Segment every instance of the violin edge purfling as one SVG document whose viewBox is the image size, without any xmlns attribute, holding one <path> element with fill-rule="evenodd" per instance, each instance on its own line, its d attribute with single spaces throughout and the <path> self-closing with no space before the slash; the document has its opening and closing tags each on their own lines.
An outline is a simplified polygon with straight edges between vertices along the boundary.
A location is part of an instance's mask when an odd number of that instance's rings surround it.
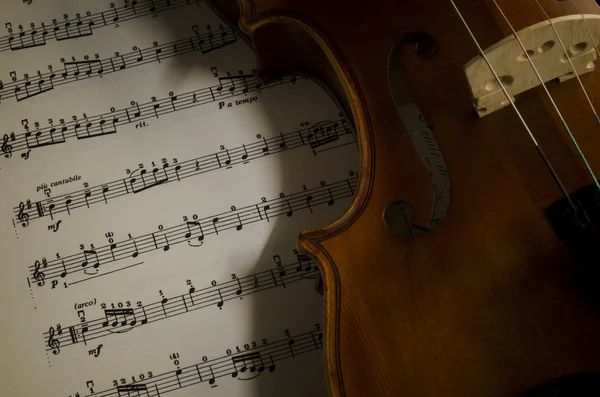
<svg viewBox="0 0 600 397">
<path fill-rule="evenodd" d="M 231 2 L 224 14 L 246 34 L 260 61 L 259 76 L 268 79 L 281 74 L 302 74 L 322 83 L 353 122 L 358 138 L 361 159 L 359 188 L 352 204 L 336 221 L 317 229 L 300 232 L 298 248 L 316 258 L 324 277 L 325 355 L 330 394 L 334 397 L 409 395 L 519 396 L 551 380 L 573 374 L 600 370 L 600 342 L 593 337 L 600 329 L 597 302 L 583 291 L 587 274 L 545 216 L 547 210 L 565 198 L 570 199 L 581 188 L 595 184 L 590 170 L 600 170 L 600 129 L 575 78 L 560 84 L 547 81 L 548 97 L 541 85 L 515 97 L 519 116 L 508 106 L 480 119 L 473 112 L 473 99 L 463 67 L 479 53 L 449 1 L 383 1 L 374 6 L 355 1 L 240 0 L 239 16 Z M 452 183 L 448 215 L 434 228 L 428 228 L 435 205 L 436 183 L 430 180 L 418 147 L 410 138 L 410 126 L 400 115 L 406 108 L 393 100 L 388 79 L 389 59 L 399 38 L 413 32 L 426 32 L 436 40 L 437 51 L 430 59 L 421 59 L 405 44 L 400 60 L 408 89 L 436 139 Z M 534 0 L 496 3 L 456 0 L 458 9 L 484 49 L 512 35 L 503 13 L 516 32 L 546 20 Z M 396 202 L 409 203 L 413 238 L 394 234 L 384 223 L 385 208 Z M 539 1 L 551 18 L 578 14 L 569 2 Z M 593 101 L 600 89 L 593 72 L 580 76 Z M 583 14 L 598 14 L 598 6 L 579 0 L 573 2 Z M 224 1 L 212 0 L 216 8 Z"/>
</svg>

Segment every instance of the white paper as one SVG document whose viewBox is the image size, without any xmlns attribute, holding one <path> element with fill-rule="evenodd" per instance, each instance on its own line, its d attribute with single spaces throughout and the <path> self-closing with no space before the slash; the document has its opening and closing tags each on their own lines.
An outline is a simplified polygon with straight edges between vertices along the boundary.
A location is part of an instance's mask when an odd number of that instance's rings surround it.
<svg viewBox="0 0 600 397">
<path fill-rule="evenodd" d="M 358 159 L 356 145 L 336 106 L 317 85 L 305 79 L 287 79 L 257 88 L 253 75 L 257 62 L 252 50 L 201 2 L 170 0 L 115 2 L 98 1 L 36 0 L 29 2 L 5 2 L 0 8 L 1 19 L 7 28 L 0 36 L 0 146 L 0 238 L 1 375 L 0 396 L 326 396 L 321 339 L 322 297 L 315 291 L 316 263 L 294 252 L 299 231 L 329 223 L 349 206 L 356 183 Z"/>
</svg>

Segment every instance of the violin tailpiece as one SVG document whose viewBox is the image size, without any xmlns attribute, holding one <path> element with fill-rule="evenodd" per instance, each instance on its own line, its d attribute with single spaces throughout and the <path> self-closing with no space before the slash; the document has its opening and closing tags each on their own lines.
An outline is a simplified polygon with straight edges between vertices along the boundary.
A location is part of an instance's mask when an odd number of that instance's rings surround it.
<svg viewBox="0 0 600 397">
<path fill-rule="evenodd" d="M 575 77 L 573 66 L 579 76 L 591 72 L 595 69 L 594 61 L 597 59 L 596 46 L 600 41 L 600 15 L 585 15 L 585 22 L 579 14 L 551 19 L 553 26 L 548 20 L 535 24 L 517 32 L 527 51 L 528 57 L 523 50 L 518 40 L 512 34 L 488 48 L 485 53 L 507 91 L 513 99 L 519 94 L 541 85 L 540 79 L 535 73 L 529 60 L 533 62 L 544 82 L 556 79 L 561 83 Z M 464 65 L 464 69 L 472 94 L 474 107 L 480 117 L 486 116 L 510 104 L 498 82 L 483 58 L 479 54 Z M 552 26 L 556 29 L 566 50 L 567 56 Z M 592 33 L 594 40 L 591 39 L 588 30 Z"/>
</svg>

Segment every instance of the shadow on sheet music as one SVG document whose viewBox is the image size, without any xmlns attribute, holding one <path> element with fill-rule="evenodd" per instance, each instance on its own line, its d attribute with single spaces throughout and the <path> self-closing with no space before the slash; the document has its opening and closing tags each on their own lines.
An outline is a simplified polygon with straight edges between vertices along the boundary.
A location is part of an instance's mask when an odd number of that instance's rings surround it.
<svg viewBox="0 0 600 397">
<path fill-rule="evenodd" d="M 285 193 L 274 199 L 269 198 L 257 206 L 257 212 L 245 218 L 250 223 L 255 222 L 249 217 L 259 217 L 261 221 L 267 220 L 271 231 L 268 240 L 254 265 L 249 264 L 246 274 L 253 275 L 253 279 L 241 281 L 240 288 L 266 289 L 264 293 L 252 294 L 253 309 L 251 330 L 256 342 L 271 334 L 268 344 L 244 353 L 242 345 L 240 354 L 233 354 L 232 360 L 235 371 L 231 376 L 224 376 L 215 382 L 247 381 L 248 396 L 265 397 L 285 397 L 327 396 L 323 350 L 322 328 L 323 304 L 322 296 L 317 290 L 319 271 L 315 260 L 293 250 L 300 230 L 321 226 L 336 219 L 350 204 L 358 176 L 347 172 L 336 177 L 323 172 L 323 167 L 329 167 L 326 162 L 340 159 L 333 156 L 328 160 L 320 154 L 340 147 L 356 145 L 350 126 L 339 113 L 338 118 L 298 126 L 278 136 L 267 138 L 247 152 L 242 157 L 263 156 L 279 153 L 274 158 L 278 159 L 279 191 Z M 271 102 L 261 99 L 255 108 L 273 127 L 270 131 L 276 131 L 290 119 L 299 119 L 297 101 L 280 98 Z M 247 76 L 242 80 L 222 81 L 222 86 L 233 84 L 229 91 L 241 90 L 240 94 L 262 88 L 254 82 L 254 76 Z M 183 58 L 177 65 L 179 73 L 190 73 L 208 65 L 197 65 L 203 57 Z M 282 153 L 306 150 L 319 162 L 308 164 L 290 160 Z M 323 100 L 329 100 L 329 106 L 336 107 L 332 100 L 319 88 L 314 88 L 322 93 L 315 98 L 301 98 L 305 106 L 319 107 Z M 353 162 L 346 158 L 346 164 L 351 163 L 353 170 L 358 170 L 358 150 L 354 150 L 356 157 Z M 280 82 L 294 82 L 295 76 L 285 76 Z M 248 228 L 266 226 L 263 221 L 257 225 L 242 225 Z M 273 329 L 281 331 L 279 337 L 273 338 Z M 264 89 L 262 94 L 266 99 L 272 92 Z M 216 39 L 213 35 L 212 40 L 224 40 L 225 36 Z M 294 323 L 288 322 L 289 317 L 296 319 Z M 285 293 L 272 293 L 284 289 Z M 284 253 L 282 246 L 289 247 Z M 285 106 L 286 101 L 293 106 Z"/>
</svg>

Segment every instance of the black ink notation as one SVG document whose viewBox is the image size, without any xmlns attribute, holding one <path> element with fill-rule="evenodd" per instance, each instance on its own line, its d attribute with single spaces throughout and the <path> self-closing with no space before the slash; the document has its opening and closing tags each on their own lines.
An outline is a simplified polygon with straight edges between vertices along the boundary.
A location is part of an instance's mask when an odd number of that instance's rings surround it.
<svg viewBox="0 0 600 397">
<path fill-rule="evenodd" d="M 259 203 L 239 208 L 233 207 L 231 211 L 199 219 L 197 228 L 193 227 L 187 222 L 167 228 L 160 226 L 156 232 L 134 237 L 90 250 L 84 250 L 79 253 L 47 261 L 44 267 L 44 279 L 49 280 L 71 276 L 84 271 L 89 268 L 98 269 L 102 266 L 124 259 L 134 258 L 141 254 L 158 250 L 167 250 L 177 244 L 195 239 L 201 241 L 208 235 L 217 235 L 227 230 L 243 230 L 239 227 L 263 221 L 269 222 L 273 218 L 285 215 L 289 218 L 299 211 L 308 210 L 312 213 L 314 208 L 321 205 L 331 205 L 341 199 L 352 197 L 355 193 L 358 181 L 357 175 L 352 172 L 350 178 L 329 184 L 322 182 L 319 187 L 288 195 L 281 194 L 279 198 L 270 200 L 262 199 Z M 30 265 L 29 269 L 34 278 L 40 261 L 36 261 L 34 265 Z"/>
</svg>

